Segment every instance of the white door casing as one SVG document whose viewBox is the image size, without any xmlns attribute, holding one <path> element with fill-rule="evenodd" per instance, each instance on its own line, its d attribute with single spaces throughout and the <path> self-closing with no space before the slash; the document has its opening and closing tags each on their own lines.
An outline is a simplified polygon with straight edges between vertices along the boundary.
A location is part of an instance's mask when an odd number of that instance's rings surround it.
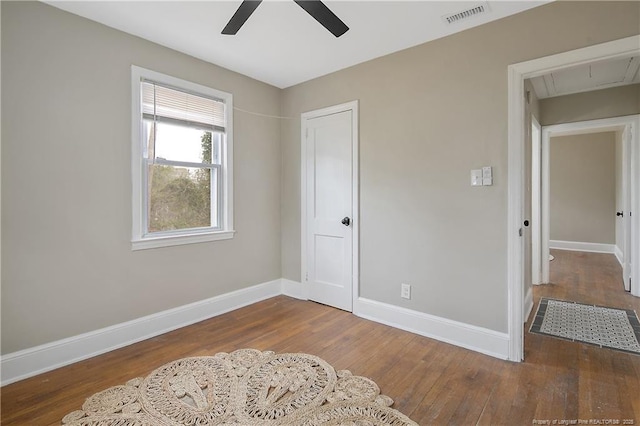
<svg viewBox="0 0 640 426">
<path fill-rule="evenodd" d="M 302 144 L 301 148 L 302 158 L 301 216 L 302 232 L 302 279 L 308 299 L 349 311 L 353 311 L 353 301 L 357 294 L 357 198 L 357 102 L 350 103 L 301 114 Z"/>
</svg>

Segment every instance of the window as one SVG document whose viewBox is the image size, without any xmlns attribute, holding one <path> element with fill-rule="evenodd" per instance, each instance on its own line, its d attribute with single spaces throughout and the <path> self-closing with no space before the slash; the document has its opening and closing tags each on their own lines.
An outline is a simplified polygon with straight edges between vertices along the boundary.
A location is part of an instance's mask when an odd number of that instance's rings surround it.
<svg viewBox="0 0 640 426">
<path fill-rule="evenodd" d="M 232 95 L 132 65 L 132 162 L 133 204 L 132 249 L 135 250 L 233 238 L 232 207 Z"/>
</svg>

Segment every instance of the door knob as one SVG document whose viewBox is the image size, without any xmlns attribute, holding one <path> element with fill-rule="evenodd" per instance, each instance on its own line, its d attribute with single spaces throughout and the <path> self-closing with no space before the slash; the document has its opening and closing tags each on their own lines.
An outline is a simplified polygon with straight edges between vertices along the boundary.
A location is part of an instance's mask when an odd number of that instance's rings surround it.
<svg viewBox="0 0 640 426">
<path fill-rule="evenodd" d="M 619 211 L 621 212 L 616 212 L 616 216 L 624 217 L 622 216 L 624 216 L 623 212 Z"/>
<path fill-rule="evenodd" d="M 341 222 L 343 225 L 348 226 L 350 225 L 351 219 L 348 217 L 344 217 Z"/>
</svg>

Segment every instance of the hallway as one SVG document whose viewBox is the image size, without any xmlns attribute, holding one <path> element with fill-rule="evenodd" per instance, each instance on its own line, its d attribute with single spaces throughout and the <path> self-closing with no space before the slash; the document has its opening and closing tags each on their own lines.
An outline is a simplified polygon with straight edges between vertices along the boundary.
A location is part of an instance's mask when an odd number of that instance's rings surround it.
<svg viewBox="0 0 640 426">
<path fill-rule="evenodd" d="M 534 311 L 537 307 L 539 299 L 543 297 L 624 309 L 632 309 L 640 313 L 640 298 L 633 296 L 624 290 L 622 279 L 622 269 L 614 255 L 610 254 L 582 252 L 562 250 L 551 250 L 551 254 L 556 258 L 550 262 L 550 284 L 534 286 Z"/>
</svg>

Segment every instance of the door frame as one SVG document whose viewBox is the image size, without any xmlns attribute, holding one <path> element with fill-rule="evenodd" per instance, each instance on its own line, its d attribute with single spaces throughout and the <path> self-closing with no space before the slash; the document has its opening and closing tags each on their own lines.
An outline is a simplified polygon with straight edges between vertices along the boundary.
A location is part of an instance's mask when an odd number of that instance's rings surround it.
<svg viewBox="0 0 640 426">
<path fill-rule="evenodd" d="M 525 189 L 524 184 L 524 152 L 525 124 L 524 103 L 525 99 L 524 80 L 550 73 L 561 69 L 605 59 L 622 58 L 640 54 L 640 35 L 638 35 L 514 64 L 508 66 L 508 203 L 507 238 L 508 249 L 507 264 L 507 304 L 509 347 L 509 359 L 518 362 L 522 361 L 524 356 L 524 263 L 524 240 L 519 234 L 523 222 Z M 634 222 L 640 222 L 640 213 L 634 217 Z M 640 154 L 636 152 L 634 155 L 636 163 Z M 634 208 L 638 206 L 638 200 L 635 200 Z"/>
<path fill-rule="evenodd" d="M 636 197 L 640 196 L 636 188 L 632 188 L 632 178 L 633 160 L 632 155 L 634 146 L 640 146 L 637 130 L 640 126 L 640 115 L 625 116 L 544 126 L 542 130 L 542 184 L 543 190 L 539 209 L 541 213 L 542 227 L 542 244 L 541 248 L 542 268 L 542 279 L 544 283 L 549 283 L 549 272 L 550 264 L 549 260 L 550 232 L 550 141 L 553 137 L 585 134 L 592 133 L 621 131 L 624 138 L 625 132 L 632 132 L 634 138 L 622 140 L 622 192 L 623 199 L 622 203 L 624 212 L 632 211 L 632 199 L 634 195 L 631 190 L 636 189 Z M 623 248 L 626 262 L 628 258 L 630 243 L 629 239 L 633 228 L 629 215 L 625 214 L 623 221 L 625 239 Z M 631 290 L 633 295 L 640 296 L 640 290 L 637 285 L 632 285 Z M 630 271 L 632 277 L 634 271 Z M 636 235 L 636 239 L 640 238 Z"/>
<path fill-rule="evenodd" d="M 352 219 L 351 223 L 352 229 L 352 273 L 351 277 L 352 293 L 352 311 L 354 311 L 359 294 L 359 125 L 359 104 L 358 100 L 306 112 L 301 114 L 301 134 L 300 138 L 301 154 L 300 160 L 301 168 L 301 190 L 301 270 L 302 298 L 309 300 L 310 286 L 307 279 L 308 268 L 307 261 L 307 186 L 307 169 L 306 164 L 307 148 L 306 144 L 307 120 L 349 111 L 352 111 L 352 150 L 351 154 L 352 162 Z"/>
</svg>

